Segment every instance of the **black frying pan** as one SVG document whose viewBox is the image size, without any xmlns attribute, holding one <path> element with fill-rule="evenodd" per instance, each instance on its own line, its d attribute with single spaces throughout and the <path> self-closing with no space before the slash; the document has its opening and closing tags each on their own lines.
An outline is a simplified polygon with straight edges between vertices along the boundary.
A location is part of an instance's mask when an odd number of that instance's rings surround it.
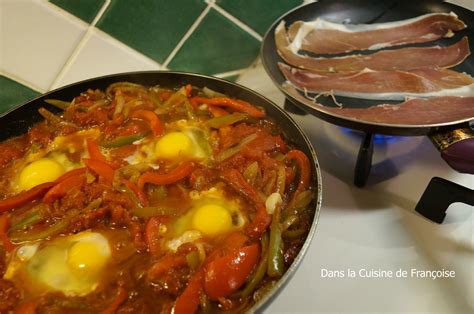
<svg viewBox="0 0 474 314">
<path fill-rule="evenodd" d="M 299 108 L 329 122 L 350 128 L 366 132 L 367 136 L 362 144 L 356 169 L 356 185 L 363 186 L 370 169 L 372 134 L 405 135 L 429 135 L 437 148 L 441 151 L 441 155 L 451 167 L 461 172 L 474 173 L 474 117 L 466 117 L 458 121 L 439 124 L 402 125 L 392 124 L 384 124 L 359 120 L 338 115 L 329 111 L 325 111 L 323 106 L 309 105 L 299 101 L 284 89 L 282 85 L 286 80 L 278 67 L 278 62 L 284 62 L 278 54 L 275 44 L 275 28 L 283 19 L 287 26 L 296 21 L 310 21 L 320 17 L 329 21 L 338 23 L 365 24 L 397 21 L 415 17 L 428 13 L 453 12 L 467 24 L 467 28 L 455 34 L 452 38 L 439 40 L 433 43 L 444 46 L 456 42 L 464 36 L 468 36 L 471 54 L 465 61 L 452 69 L 460 72 L 464 72 L 474 76 L 474 14 L 471 10 L 437 0 L 388 0 L 384 1 L 374 0 L 322 0 L 318 2 L 310 3 L 299 7 L 285 14 L 276 21 L 264 36 L 261 52 L 264 68 L 275 83 L 291 102 Z M 337 97 L 338 101 L 344 104 L 345 108 L 366 108 L 380 104 L 380 101 L 359 99 L 344 97 Z M 324 106 L 334 106 L 334 100 L 330 97 L 320 96 L 317 101 Z"/>
<path fill-rule="evenodd" d="M 456 42 L 464 36 L 469 38 L 471 54 L 463 63 L 453 68 L 454 70 L 467 73 L 474 77 L 474 13 L 468 9 L 438 0 L 415 1 L 411 0 L 322 0 L 318 2 L 310 3 L 299 7 L 283 15 L 273 24 L 264 36 L 261 52 L 264 67 L 273 81 L 293 104 L 307 112 L 332 123 L 358 130 L 371 134 L 381 134 L 411 136 L 416 135 L 432 135 L 441 132 L 449 132 L 455 129 L 469 129 L 468 124 L 474 117 L 466 117 L 462 120 L 439 124 L 401 125 L 376 123 L 344 117 L 318 106 L 311 106 L 299 101 L 284 89 L 282 85 L 286 80 L 276 64 L 284 61 L 278 54 L 276 50 L 274 34 L 276 27 L 283 19 L 288 27 L 295 21 L 310 21 L 319 17 L 336 23 L 368 24 L 402 20 L 415 17 L 426 13 L 453 12 L 467 24 L 467 28 L 455 34 L 452 38 L 439 40 L 425 45 L 437 44 L 442 45 L 448 45 Z M 462 159 L 463 166 L 458 168 L 444 151 L 443 156 L 454 168 L 463 172 L 474 172 L 474 161 L 470 156 L 474 156 L 474 136 L 468 141 L 464 141 L 463 145 L 457 144 L 456 157 Z M 358 99 L 338 96 L 337 100 L 347 108 L 366 108 L 380 104 L 381 101 Z M 322 96 L 316 101 L 325 106 L 335 106 L 332 97 Z M 439 149 L 444 150 L 446 146 Z M 388 100 L 383 103 L 390 103 Z"/>
<path fill-rule="evenodd" d="M 98 89 L 105 90 L 111 83 L 127 81 L 148 86 L 159 85 L 163 87 L 173 88 L 187 84 L 201 88 L 206 87 L 228 95 L 234 98 L 238 98 L 264 108 L 268 116 L 278 122 L 284 134 L 285 139 L 306 153 L 311 162 L 312 172 L 311 185 L 315 194 L 313 203 L 315 211 L 313 222 L 307 238 L 294 262 L 279 281 L 257 301 L 250 311 L 262 310 L 278 293 L 284 285 L 291 277 L 296 270 L 308 248 L 315 231 L 321 206 L 321 195 L 322 189 L 320 168 L 313 148 L 307 137 L 290 116 L 278 106 L 262 96 L 243 86 L 221 79 L 203 75 L 179 72 L 170 72 L 153 71 L 149 72 L 136 72 L 112 75 L 91 79 L 69 85 L 47 93 L 5 113 L 0 115 L 0 141 L 25 133 L 33 125 L 43 119 L 37 110 L 42 107 L 57 113 L 58 109 L 44 102 L 45 99 L 57 99 L 69 101 L 88 89 Z"/>
</svg>

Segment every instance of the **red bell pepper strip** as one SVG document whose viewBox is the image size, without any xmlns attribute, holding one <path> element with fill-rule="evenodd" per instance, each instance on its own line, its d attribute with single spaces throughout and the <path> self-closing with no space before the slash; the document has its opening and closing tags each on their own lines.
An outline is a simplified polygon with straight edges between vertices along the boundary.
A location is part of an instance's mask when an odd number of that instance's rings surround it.
<svg viewBox="0 0 474 314">
<path fill-rule="evenodd" d="M 194 162 L 186 162 L 181 164 L 172 170 L 168 173 L 163 174 L 157 173 L 153 171 L 147 171 L 140 176 L 138 180 L 138 187 L 142 190 L 146 183 L 151 183 L 157 185 L 166 185 L 174 183 L 188 176 L 194 169 Z"/>
<path fill-rule="evenodd" d="M 285 183 L 286 181 L 286 188 L 288 188 L 288 187 L 294 179 L 295 177 L 295 172 L 291 167 L 287 167 L 286 170 Z"/>
<path fill-rule="evenodd" d="M 192 89 L 192 85 L 188 84 L 185 87 L 185 91 L 186 97 L 188 97 L 189 99 Z"/>
<path fill-rule="evenodd" d="M 49 204 L 53 203 L 57 199 L 62 197 L 67 194 L 68 191 L 74 187 L 83 185 L 86 181 L 86 177 L 82 174 L 80 174 L 75 176 L 71 176 L 62 181 L 58 183 L 53 187 L 44 195 L 43 200 L 44 203 Z"/>
<path fill-rule="evenodd" d="M 256 208 L 256 214 L 254 218 L 250 224 L 246 228 L 246 233 L 250 236 L 254 238 L 259 237 L 266 229 L 270 225 L 271 221 L 271 215 L 267 211 L 264 204 L 262 199 L 256 191 L 245 179 L 242 174 L 235 169 L 229 169 L 224 172 L 222 176 L 225 181 L 232 187 L 237 191 L 249 199 L 255 204 Z"/>
<path fill-rule="evenodd" d="M 264 202 L 260 196 L 257 192 L 252 186 L 252 185 L 248 183 L 241 173 L 237 170 L 232 168 L 225 170 L 222 174 L 222 178 L 233 188 L 238 192 L 255 203 L 255 204 Z"/>
<path fill-rule="evenodd" d="M 194 97 L 190 99 L 195 103 L 203 103 L 207 104 L 211 106 L 220 106 L 229 108 L 239 112 L 247 113 L 250 116 L 256 118 L 261 118 L 265 116 L 265 112 L 262 110 L 245 101 L 241 100 L 237 100 L 225 97 L 206 98 L 204 97 Z"/>
<path fill-rule="evenodd" d="M 153 256 L 161 251 L 160 241 L 162 237 L 161 238 L 160 231 L 160 226 L 162 225 L 162 221 L 161 217 L 156 217 L 156 216 L 150 218 L 146 225 L 145 232 L 145 238 L 148 248 L 149 251 Z"/>
<path fill-rule="evenodd" d="M 7 234 L 8 230 L 10 226 L 10 222 L 7 213 L 3 213 L 0 217 L 0 240 L 2 241 L 4 249 L 8 252 L 11 252 L 15 247 L 9 238 Z"/>
<path fill-rule="evenodd" d="M 173 308 L 172 313 L 177 314 L 190 314 L 195 313 L 199 305 L 200 301 L 200 294 L 202 290 L 202 284 L 204 273 L 202 267 L 193 275 L 184 291 L 177 299 Z"/>
<path fill-rule="evenodd" d="M 162 123 L 155 112 L 148 110 L 139 109 L 132 112 L 130 115 L 131 118 L 135 118 L 142 119 L 146 120 L 149 124 L 154 136 L 156 137 L 162 135 L 164 131 L 164 127 Z"/>
<path fill-rule="evenodd" d="M 257 238 L 261 236 L 264 231 L 268 228 L 272 221 L 272 216 L 268 213 L 264 204 L 260 203 L 256 205 L 256 214 L 250 224 L 245 227 L 245 231 L 249 236 L 253 238 Z"/>
<path fill-rule="evenodd" d="M 80 174 L 85 174 L 87 169 L 84 166 L 83 168 L 79 168 L 71 170 L 65 173 L 59 177 L 55 180 L 55 183 L 58 183 L 63 181 L 73 176 L 82 175 Z"/>
<path fill-rule="evenodd" d="M 97 160 L 106 163 L 108 163 L 107 159 L 105 157 L 100 150 L 99 146 L 96 141 L 90 138 L 89 137 L 86 141 L 90 159 Z"/>
<path fill-rule="evenodd" d="M 310 181 L 311 169 L 310 162 L 307 156 L 302 151 L 298 150 L 290 150 L 286 155 L 286 160 L 294 160 L 299 170 L 299 182 L 294 194 L 295 196 L 309 188 Z"/>
<path fill-rule="evenodd" d="M 85 163 L 87 167 L 93 171 L 102 179 L 104 183 L 111 186 L 113 182 L 115 172 L 113 168 L 107 163 L 92 159 L 83 159 L 84 164 Z"/>
<path fill-rule="evenodd" d="M 112 314 L 116 313 L 117 310 L 120 305 L 127 299 L 128 295 L 126 291 L 123 287 L 119 287 L 119 290 L 114 300 L 107 308 L 100 312 L 100 314 Z"/>
<path fill-rule="evenodd" d="M 221 257 L 217 258 L 212 261 L 205 267 L 204 284 L 204 290 L 211 299 L 216 300 L 222 297 L 226 297 L 237 291 L 245 282 L 247 278 L 258 262 L 260 254 L 260 247 L 258 243 L 256 243 L 241 248 Z"/>
<path fill-rule="evenodd" d="M 0 201 L 0 212 L 2 212 L 24 205 L 33 200 L 42 197 L 49 189 L 55 185 L 55 182 L 48 182 L 46 183 L 40 184 L 34 187 L 27 191 L 22 192 L 14 196 Z"/>
<path fill-rule="evenodd" d="M 146 194 L 134 183 L 130 181 L 125 179 L 121 179 L 121 182 L 131 190 L 136 195 L 142 206 L 148 206 L 148 200 Z"/>
</svg>

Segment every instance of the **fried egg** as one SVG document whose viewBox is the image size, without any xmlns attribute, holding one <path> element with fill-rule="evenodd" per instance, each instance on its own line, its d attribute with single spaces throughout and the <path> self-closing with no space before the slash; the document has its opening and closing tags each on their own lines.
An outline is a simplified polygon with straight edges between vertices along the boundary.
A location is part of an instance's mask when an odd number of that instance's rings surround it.
<svg viewBox="0 0 474 314">
<path fill-rule="evenodd" d="M 65 152 L 72 153 L 81 152 L 85 156 L 87 151 L 86 146 L 86 138 L 97 138 L 100 134 L 97 128 L 89 130 L 83 130 L 64 136 L 59 136 L 54 139 L 46 149 L 30 153 L 26 156 L 24 164 L 19 165 L 19 172 L 12 184 L 12 189 L 17 192 L 30 189 L 40 184 L 53 181 L 66 172 L 82 166 L 81 164 L 72 162 L 66 155 Z"/>
<path fill-rule="evenodd" d="M 206 161 L 211 155 L 211 148 L 208 137 L 205 131 L 200 128 L 197 124 L 184 120 L 180 120 L 166 126 L 168 131 L 162 136 L 158 138 L 146 139 L 137 143 L 140 147 L 135 154 L 127 158 L 127 162 L 131 164 L 146 163 L 153 164 L 158 160 L 163 160 L 175 162 L 180 162 L 188 160 Z"/>
<path fill-rule="evenodd" d="M 98 232 L 84 231 L 74 235 L 58 238 L 43 245 L 36 243 L 29 245 L 25 245 L 17 249 L 10 263 L 4 276 L 5 279 L 21 281 L 29 290 L 36 290 L 59 291 L 68 296 L 84 296 L 95 290 L 100 280 L 102 271 L 111 260 L 111 249 L 107 238 Z"/>
<path fill-rule="evenodd" d="M 172 224 L 168 235 L 171 239 L 166 244 L 167 248 L 175 251 L 181 244 L 188 242 L 192 242 L 203 237 L 213 237 L 241 229 L 245 225 L 248 220 L 241 210 L 241 203 L 236 199 L 228 199 L 220 188 L 214 187 L 208 190 L 200 192 L 196 191 L 191 191 L 190 196 L 192 200 L 192 205 L 190 209 L 187 213 L 175 220 Z"/>
<path fill-rule="evenodd" d="M 46 182 L 50 182 L 55 180 L 65 172 L 63 165 L 55 160 L 50 158 L 41 158 L 29 164 L 22 169 L 19 175 L 18 181 L 18 185 L 20 190 L 29 190 L 35 186 Z"/>
</svg>

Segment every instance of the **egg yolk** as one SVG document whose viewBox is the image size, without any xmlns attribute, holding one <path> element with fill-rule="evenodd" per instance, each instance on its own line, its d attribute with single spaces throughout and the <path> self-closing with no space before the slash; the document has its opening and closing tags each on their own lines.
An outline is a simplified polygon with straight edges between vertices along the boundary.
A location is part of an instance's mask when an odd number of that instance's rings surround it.
<svg viewBox="0 0 474 314">
<path fill-rule="evenodd" d="M 156 154 L 161 157 L 166 158 L 171 158 L 179 156 L 187 156 L 192 155 L 193 147 L 192 141 L 188 136 L 181 132 L 172 132 L 165 135 L 156 143 L 155 150 Z"/>
<path fill-rule="evenodd" d="M 198 208 L 193 216 L 192 221 L 192 227 L 206 235 L 214 235 L 228 231 L 232 228 L 232 219 L 230 214 L 228 210 L 222 206 L 214 204 L 208 204 Z"/>
<path fill-rule="evenodd" d="M 35 186 L 46 182 L 50 182 L 55 180 L 66 171 L 61 164 L 54 160 L 47 158 L 42 158 L 35 161 L 24 167 L 19 176 L 19 180 L 18 184 L 22 190 L 28 190 Z"/>
<path fill-rule="evenodd" d="M 75 270 L 82 271 L 89 273 L 98 271 L 102 269 L 106 262 L 106 258 L 97 244 L 91 241 L 81 241 L 76 243 L 69 249 L 68 254 L 67 262 L 70 267 Z"/>
</svg>

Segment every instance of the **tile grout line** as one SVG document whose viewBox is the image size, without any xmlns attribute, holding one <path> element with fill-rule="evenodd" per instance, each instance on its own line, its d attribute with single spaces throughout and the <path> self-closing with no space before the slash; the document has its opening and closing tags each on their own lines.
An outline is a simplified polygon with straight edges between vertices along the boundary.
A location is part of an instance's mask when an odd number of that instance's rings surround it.
<svg viewBox="0 0 474 314">
<path fill-rule="evenodd" d="M 111 4 L 111 0 L 105 0 L 105 2 L 104 4 L 99 11 L 96 16 L 93 20 L 90 25 L 90 27 L 95 27 L 99 20 L 103 15 L 107 9 L 110 5 Z"/>
<path fill-rule="evenodd" d="M 101 8 L 96 15 L 92 22 L 89 24 L 85 33 L 82 37 L 79 42 L 76 46 L 66 62 L 62 67 L 55 79 L 49 87 L 48 90 L 50 90 L 55 87 L 64 76 L 67 71 L 68 71 L 87 42 L 91 38 L 93 29 L 94 29 L 96 24 L 103 15 L 106 10 L 109 6 L 112 0 L 105 0 L 105 1 Z M 74 16 L 74 18 L 79 19 L 78 17 Z M 60 10 L 63 11 L 65 10 Z"/>
<path fill-rule="evenodd" d="M 218 5 L 212 2 L 209 2 L 209 6 L 210 6 L 224 16 L 243 30 L 259 41 L 261 42 L 263 39 L 263 37 L 246 24 L 238 19 L 222 8 Z"/>
<path fill-rule="evenodd" d="M 209 4 L 194 22 L 175 47 L 168 56 L 163 63 L 163 67 L 167 68 L 169 64 L 179 51 L 187 40 L 192 34 L 194 31 L 199 25 L 210 10 L 211 5 Z"/>
<path fill-rule="evenodd" d="M 0 70 L 0 75 L 5 77 L 16 82 L 25 86 L 41 94 L 45 93 L 47 91 L 40 88 L 20 78 L 15 75 L 8 72 L 4 70 Z"/>
<path fill-rule="evenodd" d="M 229 72 L 224 72 L 213 74 L 211 75 L 213 76 L 221 78 L 225 78 L 230 76 L 239 75 L 243 73 L 248 67 L 246 68 L 242 68 L 237 70 L 227 71 Z"/>
</svg>

